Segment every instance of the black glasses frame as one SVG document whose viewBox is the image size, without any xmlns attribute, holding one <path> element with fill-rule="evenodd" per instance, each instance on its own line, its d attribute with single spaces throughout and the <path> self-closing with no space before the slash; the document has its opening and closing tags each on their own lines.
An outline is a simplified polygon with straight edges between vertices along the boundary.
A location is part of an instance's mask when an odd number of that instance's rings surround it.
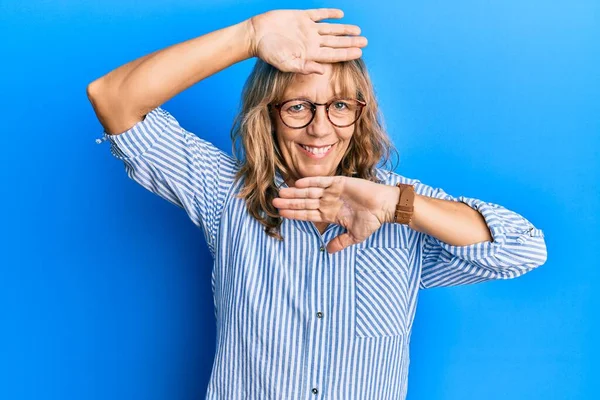
<svg viewBox="0 0 600 400">
<path fill-rule="evenodd" d="M 366 102 L 356 99 L 340 98 L 336 98 L 326 103 L 316 103 L 304 98 L 293 98 L 280 103 L 269 105 L 271 108 L 271 106 L 278 110 L 279 117 L 284 124 L 288 127 L 294 129 L 302 129 L 311 124 L 315 117 L 316 113 L 317 106 L 325 106 L 326 114 L 328 119 L 334 126 L 339 127 L 347 127 L 352 125 L 356 123 L 360 117 L 362 113 L 363 108 L 366 106 Z M 312 116 L 308 122 L 305 125 L 298 127 L 289 126 L 284 120 L 281 114 L 282 107 L 287 103 L 293 101 L 297 101 L 301 100 L 310 104 L 311 106 Z M 359 107 L 357 113 L 355 120 L 351 123 L 346 125 L 339 125 L 333 122 L 330 117 L 329 113 L 329 109 L 330 105 L 338 101 L 342 101 L 344 100 L 349 100 L 356 101 Z"/>
</svg>

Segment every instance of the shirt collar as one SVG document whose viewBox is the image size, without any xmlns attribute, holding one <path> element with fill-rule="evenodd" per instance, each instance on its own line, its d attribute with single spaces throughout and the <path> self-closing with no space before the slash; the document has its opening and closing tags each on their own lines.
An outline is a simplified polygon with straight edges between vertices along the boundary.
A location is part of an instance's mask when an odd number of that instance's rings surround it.
<svg viewBox="0 0 600 400">
<path fill-rule="evenodd" d="M 279 169 L 276 169 L 275 176 L 275 181 L 277 188 L 286 187 L 288 187 L 287 183 L 284 180 L 281 174 Z"/>
</svg>

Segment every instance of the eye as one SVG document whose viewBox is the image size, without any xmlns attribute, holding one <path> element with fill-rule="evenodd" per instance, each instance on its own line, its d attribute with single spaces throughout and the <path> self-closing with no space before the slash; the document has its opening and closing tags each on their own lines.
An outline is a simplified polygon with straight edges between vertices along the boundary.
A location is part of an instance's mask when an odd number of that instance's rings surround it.
<svg viewBox="0 0 600 400">
<path fill-rule="evenodd" d="M 296 101 L 292 101 L 288 102 L 284 108 L 284 112 L 291 114 L 298 114 L 302 113 L 302 114 L 309 110 L 311 108 L 311 104 L 307 103 L 306 101 L 300 100 L 294 100 Z"/>
<path fill-rule="evenodd" d="M 337 110 L 343 110 L 347 108 L 348 108 L 348 104 L 345 102 L 341 101 L 337 101 L 333 103 L 334 107 Z"/>
<path fill-rule="evenodd" d="M 302 111 L 302 107 L 305 105 L 301 103 L 300 104 L 296 104 L 289 107 L 287 110 L 293 112 L 297 112 Z"/>
</svg>

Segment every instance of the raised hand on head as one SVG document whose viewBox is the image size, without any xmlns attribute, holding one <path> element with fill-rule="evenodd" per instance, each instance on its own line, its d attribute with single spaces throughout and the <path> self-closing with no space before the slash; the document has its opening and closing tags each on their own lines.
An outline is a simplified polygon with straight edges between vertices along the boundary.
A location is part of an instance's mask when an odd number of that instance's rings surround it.
<svg viewBox="0 0 600 400">
<path fill-rule="evenodd" d="M 314 73 L 324 74 L 324 67 L 320 64 L 345 61 L 360 58 L 362 54 L 361 48 L 367 46 L 367 38 L 360 36 L 361 30 L 357 25 L 326 23 L 318 22 L 325 19 L 338 19 L 343 17 L 343 10 L 322 8 L 305 10 L 274 10 L 250 18 L 250 24 L 253 30 L 251 48 L 251 54 L 258 57 L 282 71 L 305 74 Z"/>
</svg>

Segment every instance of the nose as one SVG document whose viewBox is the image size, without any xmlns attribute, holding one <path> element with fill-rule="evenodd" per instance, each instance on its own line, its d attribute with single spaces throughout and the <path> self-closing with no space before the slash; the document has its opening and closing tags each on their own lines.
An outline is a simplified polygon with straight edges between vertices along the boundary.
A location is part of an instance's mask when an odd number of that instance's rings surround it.
<svg viewBox="0 0 600 400">
<path fill-rule="evenodd" d="M 332 131 L 333 127 L 327 116 L 327 112 L 324 106 L 317 106 L 316 108 L 315 115 L 312 121 L 307 128 L 307 133 L 310 135 L 320 137 L 326 136 Z"/>
</svg>

